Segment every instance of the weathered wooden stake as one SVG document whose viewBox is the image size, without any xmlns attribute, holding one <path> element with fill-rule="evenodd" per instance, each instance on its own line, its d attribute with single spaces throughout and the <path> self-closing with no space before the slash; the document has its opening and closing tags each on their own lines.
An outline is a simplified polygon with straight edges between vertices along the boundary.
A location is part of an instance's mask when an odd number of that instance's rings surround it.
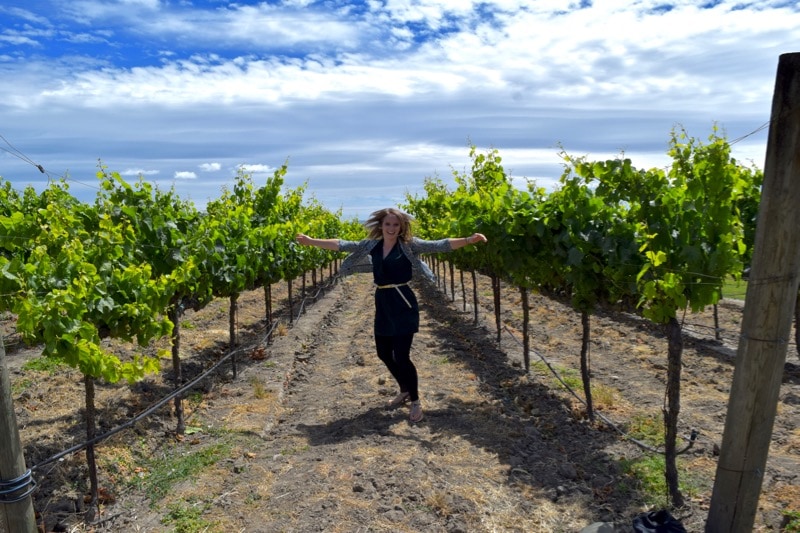
<svg viewBox="0 0 800 533">
<path fill-rule="evenodd" d="M 767 459 L 787 351 L 800 274 L 800 52 L 780 55 L 774 93 L 761 199 L 757 223 L 753 262 L 745 302 L 741 332 L 720 455 L 706 528 L 709 533 L 749 533 L 753 527 Z"/>
<path fill-rule="evenodd" d="M 4 345 L 0 337 L 0 482 L 7 483 L 18 479 L 29 478 L 26 474 L 27 470 L 20 442 L 11 392 L 10 381 L 6 365 Z M 9 503 L 0 503 L 0 532 L 17 533 L 33 533 L 37 531 L 35 520 L 32 498 L 28 495 L 17 502 Z M 28 490 L 29 484 L 22 483 L 19 490 L 5 496 L 0 495 L 0 501 L 23 495 Z M 4 490 L 12 490 L 10 487 Z M 5 487 L 4 483 L 0 487 Z"/>
</svg>

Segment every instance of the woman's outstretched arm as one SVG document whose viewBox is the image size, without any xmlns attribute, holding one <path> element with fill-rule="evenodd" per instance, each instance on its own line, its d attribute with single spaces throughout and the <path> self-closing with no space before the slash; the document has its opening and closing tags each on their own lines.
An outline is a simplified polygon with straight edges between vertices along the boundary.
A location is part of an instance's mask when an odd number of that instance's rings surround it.
<svg viewBox="0 0 800 533">
<path fill-rule="evenodd" d="M 483 234 L 479 233 L 474 233 L 468 237 L 458 238 L 452 238 L 448 239 L 452 250 L 455 250 L 471 244 L 475 244 L 479 242 L 487 242 L 487 238 Z"/>
<path fill-rule="evenodd" d="M 307 246 L 313 246 L 329 250 L 338 251 L 340 246 L 340 240 L 336 238 L 328 239 L 318 239 L 312 238 L 299 232 L 296 236 L 296 240 L 299 244 Z"/>
</svg>

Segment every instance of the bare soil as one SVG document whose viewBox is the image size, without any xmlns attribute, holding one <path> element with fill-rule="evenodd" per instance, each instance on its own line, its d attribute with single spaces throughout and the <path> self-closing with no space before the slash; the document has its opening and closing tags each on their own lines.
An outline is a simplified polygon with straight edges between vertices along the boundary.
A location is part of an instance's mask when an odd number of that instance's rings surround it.
<svg viewBox="0 0 800 533">
<path fill-rule="evenodd" d="M 652 454 L 624 438 L 647 420 L 660 420 L 666 373 L 666 341 L 660 328 L 631 315 L 601 312 L 592 316 L 591 366 L 596 411 L 606 419 L 587 420 L 584 404 L 555 378 L 551 368 L 569 384 L 579 383 L 580 316 L 559 302 L 531 295 L 531 372 L 523 371 L 520 296 L 514 288 L 503 287 L 501 339 L 498 343 L 489 280 L 479 277 L 479 323 L 474 324 L 470 280 L 465 303 L 460 292 L 417 283 L 423 322 L 411 354 L 418 367 L 425 420 L 409 424 L 407 407 L 389 411 L 384 407 L 397 391 L 374 351 L 372 338 L 372 290 L 369 276 L 357 274 L 322 291 L 294 283 L 295 300 L 305 294 L 302 313 L 290 321 L 285 287 L 274 286 L 278 328 L 268 335 L 262 290 L 242 294 L 237 315 L 239 350 L 236 378 L 228 362 L 193 389 L 186 399 L 187 432 L 178 437 L 172 403 L 97 446 L 101 503 L 97 517 L 86 524 L 87 468 L 82 451 L 36 470 L 35 506 L 42 531 L 377 532 L 576 532 L 594 522 L 610 522 L 627 532 L 635 515 L 652 508 L 668 507 L 666 494 L 650 494 L 624 465 Z M 680 460 L 686 506 L 670 510 L 690 532 L 704 529 L 725 418 L 742 310 L 741 302 L 725 301 L 717 307 L 722 338 L 716 340 L 712 311 L 686 316 L 681 422 L 682 436 L 698 429 L 700 437 Z M 32 370 L 27 364 L 40 350 L 16 344 L 12 317 L 5 317 L 4 327 L 17 419 L 29 466 L 84 440 L 82 377 L 74 369 Z M 755 531 L 779 531 L 786 520 L 782 511 L 800 511 L 800 362 L 793 344 L 788 353 Z M 185 382 L 215 364 L 228 350 L 228 301 L 222 300 L 183 318 L 182 343 Z M 163 373 L 132 386 L 97 384 L 100 432 L 117 427 L 169 393 L 173 386 L 168 360 Z M 109 344 L 124 357 L 133 351 L 129 346 Z"/>
</svg>

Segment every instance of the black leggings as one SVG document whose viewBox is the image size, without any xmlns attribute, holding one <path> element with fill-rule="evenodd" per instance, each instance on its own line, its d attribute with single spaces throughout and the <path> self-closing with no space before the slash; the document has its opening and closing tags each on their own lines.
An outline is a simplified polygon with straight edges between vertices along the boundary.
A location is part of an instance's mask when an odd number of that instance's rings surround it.
<svg viewBox="0 0 800 533">
<path fill-rule="evenodd" d="M 416 368 L 410 358 L 410 350 L 414 334 L 406 334 L 408 335 L 386 336 L 375 335 L 375 341 L 377 353 L 399 385 L 400 391 L 409 393 L 411 402 L 419 400 L 418 387 L 418 377 Z"/>
</svg>

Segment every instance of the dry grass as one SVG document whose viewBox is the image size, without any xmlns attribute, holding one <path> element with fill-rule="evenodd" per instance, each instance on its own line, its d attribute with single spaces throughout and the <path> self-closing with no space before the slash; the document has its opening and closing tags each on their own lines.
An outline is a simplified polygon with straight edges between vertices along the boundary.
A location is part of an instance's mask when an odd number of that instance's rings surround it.
<svg viewBox="0 0 800 533">
<path fill-rule="evenodd" d="M 787 453 L 796 453 L 800 454 L 800 428 L 795 428 L 791 433 L 790 437 L 785 445 L 785 449 Z"/>
<path fill-rule="evenodd" d="M 256 376 L 252 376 L 249 381 L 253 388 L 253 397 L 260 400 L 266 399 L 270 396 L 270 392 L 266 388 L 260 378 Z"/>
<path fill-rule="evenodd" d="M 217 422 L 209 420 L 207 422 L 224 427 L 231 431 L 238 432 L 243 432 L 250 431 L 260 435 L 264 427 L 265 421 L 274 416 L 281 411 L 281 405 L 277 394 L 271 393 L 265 393 L 260 397 L 254 389 L 252 398 L 243 398 L 243 401 L 232 404 L 224 420 Z"/>
<path fill-rule="evenodd" d="M 274 335 L 282 337 L 287 335 L 289 331 L 289 325 L 284 322 L 279 322 L 276 326 L 274 330 Z"/>
<path fill-rule="evenodd" d="M 599 409 L 606 410 L 610 410 L 614 409 L 619 405 L 623 395 L 615 388 L 599 383 L 592 386 L 592 397 L 594 406 Z"/>
</svg>

